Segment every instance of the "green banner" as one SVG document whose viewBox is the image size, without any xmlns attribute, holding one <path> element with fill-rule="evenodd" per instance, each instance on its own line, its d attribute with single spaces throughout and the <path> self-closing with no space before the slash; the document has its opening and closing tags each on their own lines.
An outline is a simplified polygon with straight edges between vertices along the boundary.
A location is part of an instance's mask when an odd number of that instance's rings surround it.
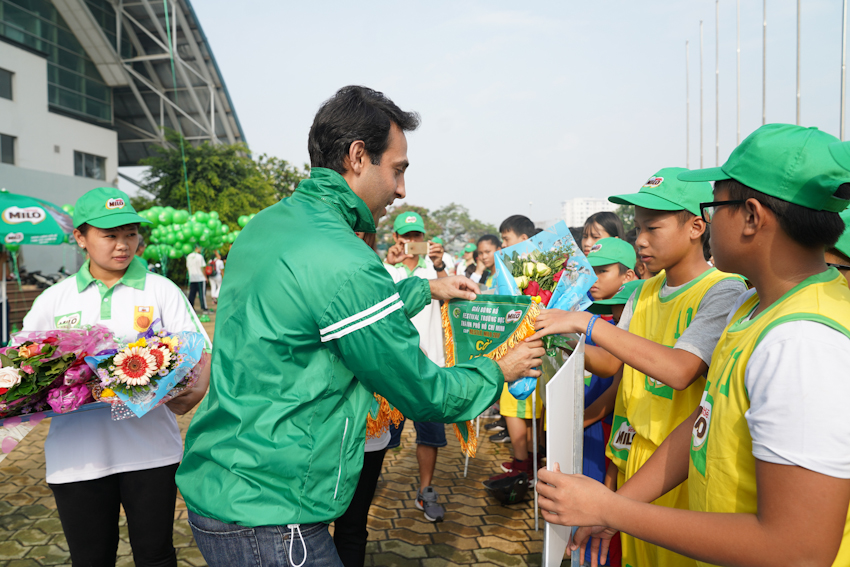
<svg viewBox="0 0 850 567">
<path fill-rule="evenodd" d="M 484 355 L 491 355 L 511 338 L 524 321 L 532 305 L 532 299 L 528 296 L 489 295 L 479 295 L 476 300 L 451 300 L 447 306 L 449 329 L 446 330 L 452 343 L 455 363 L 460 363 Z"/>
</svg>

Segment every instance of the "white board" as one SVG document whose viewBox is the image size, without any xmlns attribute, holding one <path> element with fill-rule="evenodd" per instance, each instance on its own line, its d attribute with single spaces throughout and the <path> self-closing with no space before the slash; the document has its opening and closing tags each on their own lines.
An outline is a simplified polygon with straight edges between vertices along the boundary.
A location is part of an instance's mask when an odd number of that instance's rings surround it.
<svg viewBox="0 0 850 567">
<path fill-rule="evenodd" d="M 578 474 L 582 473 L 584 405 L 584 368 L 585 338 L 583 334 L 574 351 L 565 363 L 545 386 L 547 430 L 546 429 L 547 470 L 553 470 L 555 463 L 559 463 L 561 472 L 569 474 Z M 572 527 L 546 523 L 544 529 L 543 567 L 557 567 L 561 565 L 570 538 Z M 581 559 L 576 550 L 572 555 L 572 565 L 582 565 Z"/>
</svg>

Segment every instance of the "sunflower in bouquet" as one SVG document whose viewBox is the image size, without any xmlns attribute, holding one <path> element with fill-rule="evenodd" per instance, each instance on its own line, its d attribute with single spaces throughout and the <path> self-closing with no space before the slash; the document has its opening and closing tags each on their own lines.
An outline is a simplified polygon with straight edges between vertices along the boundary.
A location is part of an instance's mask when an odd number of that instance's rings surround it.
<svg viewBox="0 0 850 567">
<path fill-rule="evenodd" d="M 179 341 L 177 337 L 162 331 L 158 333 L 140 337 L 98 363 L 96 371 L 101 383 L 96 389 L 97 399 L 112 398 L 119 392 L 131 398 L 139 397 L 156 390 L 158 381 L 167 376 L 184 361 L 185 355 L 178 352 Z"/>
</svg>

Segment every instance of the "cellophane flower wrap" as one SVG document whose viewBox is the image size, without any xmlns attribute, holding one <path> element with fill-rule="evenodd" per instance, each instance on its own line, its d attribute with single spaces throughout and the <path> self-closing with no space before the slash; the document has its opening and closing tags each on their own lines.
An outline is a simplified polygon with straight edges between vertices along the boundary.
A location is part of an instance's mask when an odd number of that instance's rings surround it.
<svg viewBox="0 0 850 567">
<path fill-rule="evenodd" d="M 588 295 L 590 288 L 597 279 L 593 270 L 565 223 L 561 222 L 522 242 L 497 252 L 495 259 L 496 273 L 493 284 L 498 295 L 528 295 L 543 307 L 574 311 L 585 310 L 592 302 Z M 566 338 L 555 335 L 544 338 L 548 359 L 542 370 L 544 382 L 563 364 L 558 348 L 570 348 Z M 510 393 L 519 400 L 525 400 L 536 389 L 537 378 L 526 377 L 513 382 L 509 387 Z"/>
<path fill-rule="evenodd" d="M 202 334 L 191 332 L 170 333 L 164 330 L 153 331 L 153 324 L 151 329 L 139 335 L 136 340 L 94 356 L 87 356 L 85 361 L 97 377 L 92 393 L 96 399 L 112 404 L 112 416 L 115 421 L 135 416 L 140 418 L 153 409 L 175 397 L 178 393 L 194 385 L 203 367 L 201 363 L 205 341 Z"/>
<path fill-rule="evenodd" d="M 0 417 L 4 418 L 43 411 L 49 408 L 58 413 L 68 413 L 93 400 L 88 387 L 95 376 L 83 361 L 86 355 L 114 346 L 114 342 L 110 331 L 101 325 L 81 329 L 18 333 L 12 337 L 12 346 L 0 348 Z"/>
</svg>

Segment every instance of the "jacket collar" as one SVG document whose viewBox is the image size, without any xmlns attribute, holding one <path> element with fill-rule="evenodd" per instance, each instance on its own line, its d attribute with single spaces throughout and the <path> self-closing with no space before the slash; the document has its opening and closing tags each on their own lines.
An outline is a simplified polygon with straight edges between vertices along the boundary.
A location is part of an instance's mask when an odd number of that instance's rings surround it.
<svg viewBox="0 0 850 567">
<path fill-rule="evenodd" d="M 325 168 L 315 167 L 310 170 L 310 178 L 301 182 L 296 190 L 319 199 L 326 203 L 340 214 L 353 231 L 371 233 L 376 232 L 375 222 L 370 211 L 364 201 L 354 193 L 344 178 L 338 172 Z"/>
</svg>

